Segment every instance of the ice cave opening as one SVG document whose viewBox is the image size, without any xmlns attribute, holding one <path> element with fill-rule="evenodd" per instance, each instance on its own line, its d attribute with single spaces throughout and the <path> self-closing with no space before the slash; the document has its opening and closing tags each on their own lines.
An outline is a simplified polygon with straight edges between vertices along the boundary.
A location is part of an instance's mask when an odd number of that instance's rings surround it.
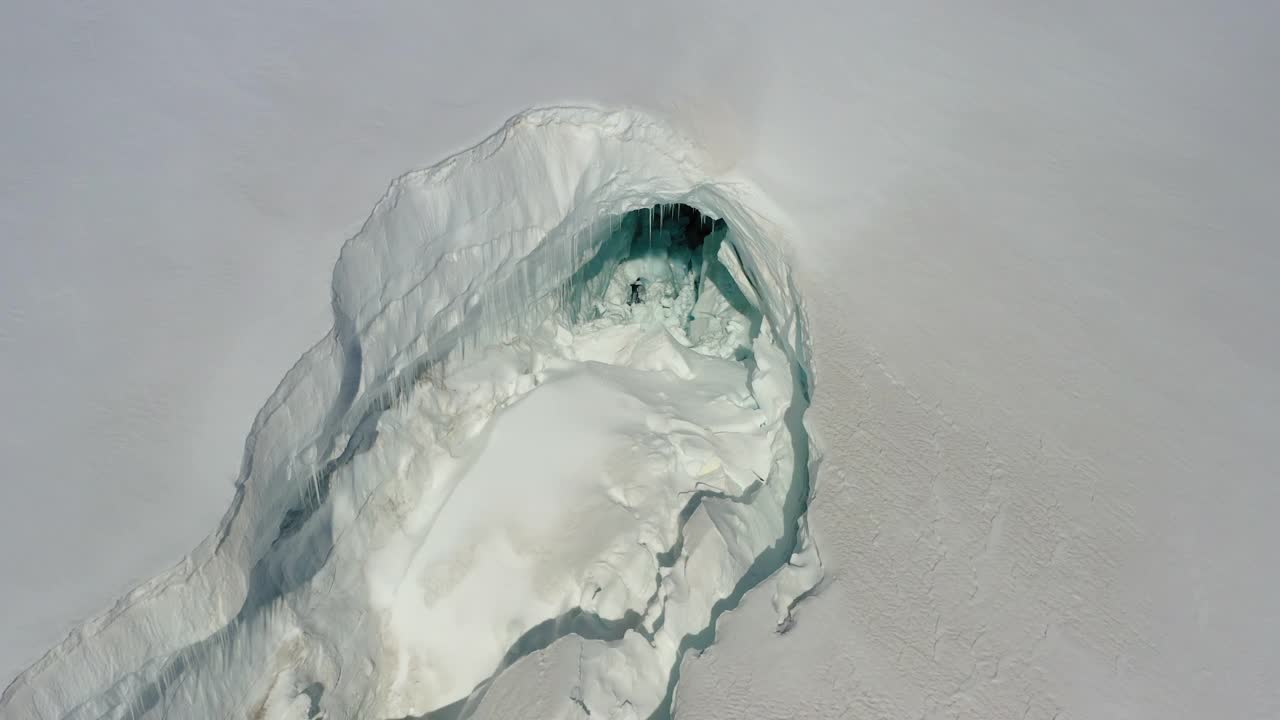
<svg viewBox="0 0 1280 720">
<path fill-rule="evenodd" d="M 705 215 L 686 204 L 671 204 L 634 210 L 604 223 L 610 230 L 596 255 L 566 281 L 561 290 L 569 324 L 597 323 L 650 323 L 678 330 L 694 347 L 715 354 L 728 350 L 740 361 L 750 354 L 750 341 L 759 331 L 762 317 L 719 257 L 728 229 L 726 221 Z"/>
</svg>

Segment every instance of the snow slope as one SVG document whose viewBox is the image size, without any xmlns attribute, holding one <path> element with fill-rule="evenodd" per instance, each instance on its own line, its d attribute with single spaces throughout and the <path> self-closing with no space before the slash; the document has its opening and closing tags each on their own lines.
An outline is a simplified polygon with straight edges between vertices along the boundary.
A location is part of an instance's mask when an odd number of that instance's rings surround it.
<svg viewBox="0 0 1280 720">
<path fill-rule="evenodd" d="M 809 417 L 826 449 L 811 515 L 831 578 L 788 634 L 775 637 L 762 592 L 724 620 L 716 648 L 687 666 L 678 696 L 691 717 L 904 717 L 966 710 L 985 717 L 1275 716 L 1278 589 L 1265 570 L 1275 538 L 1276 466 L 1269 442 L 1278 400 L 1275 326 L 1277 113 L 1273 8 L 1183 1 L 1012 8 L 1005 4 L 652 4 L 614 8 L 581 1 L 489 9 L 464 2 L 379 8 L 137 5 L 111 12 L 50 4 L 4 6 L 3 91 L 10 104 L 3 140 L 3 446 L 12 481 L 4 505 L 4 662 L 15 673 L 70 625 L 193 546 L 223 506 L 245 422 L 286 366 L 325 327 L 324 286 L 333 254 L 388 178 L 448 155 L 520 108 L 572 97 L 635 105 L 669 117 L 783 208 L 798 282 L 811 316 L 817 394 Z M 571 654 L 561 648 L 523 662 L 489 693 L 491 718 L 546 705 L 539 673 L 554 677 Z"/>
</svg>

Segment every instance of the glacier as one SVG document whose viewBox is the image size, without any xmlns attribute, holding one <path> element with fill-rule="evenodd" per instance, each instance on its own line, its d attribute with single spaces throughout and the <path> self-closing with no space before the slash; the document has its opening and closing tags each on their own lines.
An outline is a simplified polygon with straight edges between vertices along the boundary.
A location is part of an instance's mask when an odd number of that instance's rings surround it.
<svg viewBox="0 0 1280 720">
<path fill-rule="evenodd" d="M 391 179 L 472 146 L 521 108 L 589 101 L 644 109 L 715 152 L 787 212 L 774 214 L 803 303 L 818 387 L 803 421 L 823 450 L 806 516 L 827 576 L 788 633 L 775 633 L 770 581 L 716 620 L 714 644 L 699 636 L 680 664 L 674 715 L 695 718 L 917 718 L 1280 717 L 1280 587 L 1266 570 L 1277 539 L 1280 475 L 1272 448 L 1280 402 L 1280 339 L 1276 308 L 1280 182 L 1277 5 L 1212 3 L 1051 5 L 858 3 L 616 4 L 560 2 L 492 7 L 452 1 L 364 5 L 5 3 L 6 112 L 0 179 L 0 379 L 5 477 L 0 690 L 77 625 L 196 547 L 230 506 L 248 426 L 286 370 L 333 325 L 329 287 L 339 247 L 360 228 Z M 554 717 L 578 684 L 581 647 L 557 622 L 604 639 L 619 626 L 566 616 L 522 636 L 523 656 L 491 683 L 473 718 Z M 278 704 L 332 703 L 334 693 L 281 675 Z M 0 718 L 28 720 L 30 705 L 11 704 Z M 308 519 L 300 488 L 285 517 Z"/>
<path fill-rule="evenodd" d="M 4 691 L 0 711 L 33 718 L 256 717 L 460 718 L 477 710 L 492 679 L 521 657 L 557 642 L 577 643 L 578 678 L 565 692 L 565 710 L 615 718 L 661 717 L 669 713 L 682 654 L 711 643 L 717 617 L 769 574 L 778 629 L 788 628 L 795 603 L 818 584 L 823 570 L 804 521 L 809 475 L 820 458 L 802 422 L 813 384 L 802 303 L 788 270 L 781 211 L 743 178 L 716 168 L 702 149 L 660 121 L 632 111 L 561 107 L 523 112 L 474 148 L 395 181 L 362 228 L 343 248 L 332 281 L 333 329 L 289 370 L 252 425 L 232 506 L 215 532 L 177 566 L 128 593 L 111 610 L 85 623 Z"/>
</svg>

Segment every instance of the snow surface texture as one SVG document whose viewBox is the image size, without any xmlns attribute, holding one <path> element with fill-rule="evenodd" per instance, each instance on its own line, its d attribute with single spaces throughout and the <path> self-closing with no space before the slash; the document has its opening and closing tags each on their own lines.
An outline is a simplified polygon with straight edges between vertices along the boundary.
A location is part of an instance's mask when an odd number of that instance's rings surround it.
<svg viewBox="0 0 1280 720">
<path fill-rule="evenodd" d="M 578 677 L 564 692 L 563 711 L 626 719 L 668 712 L 678 661 L 688 647 L 707 645 L 715 618 L 779 566 L 775 623 L 786 626 L 793 603 L 818 582 L 822 569 L 802 525 L 810 452 L 800 419 L 807 401 L 807 350 L 796 296 L 756 194 L 742 179 L 711 175 L 700 152 L 660 123 L 633 113 L 562 108 L 524 113 L 476 148 L 396 182 L 343 252 L 334 273 L 334 330 L 299 361 L 257 417 L 236 498 L 221 527 L 182 564 L 131 592 L 108 613 L 90 621 L 13 683 L 0 701 L 4 712 L 41 718 L 366 717 L 470 716 L 502 668 L 572 632 L 579 644 Z M 709 213 L 675 213 L 677 201 Z"/>
</svg>

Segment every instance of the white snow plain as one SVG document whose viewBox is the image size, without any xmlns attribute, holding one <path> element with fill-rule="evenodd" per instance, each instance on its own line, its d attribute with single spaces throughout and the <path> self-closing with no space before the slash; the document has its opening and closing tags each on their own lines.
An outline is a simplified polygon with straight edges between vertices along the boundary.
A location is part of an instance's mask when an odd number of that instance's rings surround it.
<svg viewBox="0 0 1280 720">
<path fill-rule="evenodd" d="M 721 620 L 715 646 L 684 664 L 676 710 L 687 717 L 1268 717 L 1278 715 L 1279 588 L 1267 571 L 1279 490 L 1271 442 L 1280 398 L 1276 333 L 1278 112 L 1274 7 L 1185 2 L 1013 7 L 1007 5 L 660 3 L 612 8 L 584 1 L 487 8 L 463 1 L 382 7 L 138 4 L 112 10 L 54 3 L 4 5 L 1 84 L 9 111 L 3 121 L 0 373 L 8 479 L 1 526 L 0 674 L 15 674 L 75 622 L 192 547 L 225 507 L 244 424 L 285 368 L 328 323 L 325 286 L 336 246 L 356 228 L 385 180 L 449 154 L 521 108 L 575 98 L 642 107 L 669 120 L 772 198 L 813 333 L 814 404 L 806 417 L 825 453 L 809 515 L 828 577 L 787 634 L 775 636 L 766 588 Z M 554 717 L 579 653 L 563 643 L 520 660 L 488 691 L 480 717 Z"/>
</svg>

